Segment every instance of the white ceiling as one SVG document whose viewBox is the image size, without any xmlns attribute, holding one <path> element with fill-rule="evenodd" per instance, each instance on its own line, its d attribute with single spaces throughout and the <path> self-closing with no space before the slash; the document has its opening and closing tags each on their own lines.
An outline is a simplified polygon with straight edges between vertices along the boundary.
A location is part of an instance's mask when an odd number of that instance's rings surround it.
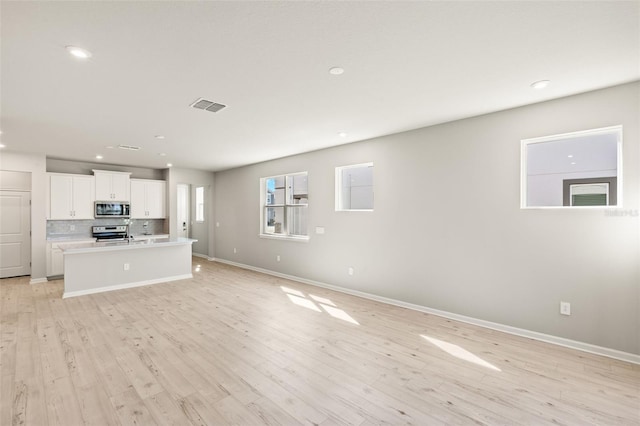
<svg viewBox="0 0 640 426">
<path fill-rule="evenodd" d="M 168 161 L 179 167 L 220 170 L 597 89 L 640 79 L 640 2 L 143 2 L 1 2 L 1 138 L 6 150 L 41 153 L 51 157 L 93 162 L 96 154 L 103 154 L 105 163 L 160 168 Z M 229 106 L 216 114 L 188 108 L 200 96 Z M 66 45 L 82 46 L 93 53 L 92 59 L 82 62 L 67 55 Z M 541 78 L 553 81 L 548 88 L 537 92 L 528 86 Z M 137 152 L 105 148 L 121 144 L 141 146 Z M 332 76 L 327 71 L 336 65 L 345 68 L 344 75 Z"/>
</svg>

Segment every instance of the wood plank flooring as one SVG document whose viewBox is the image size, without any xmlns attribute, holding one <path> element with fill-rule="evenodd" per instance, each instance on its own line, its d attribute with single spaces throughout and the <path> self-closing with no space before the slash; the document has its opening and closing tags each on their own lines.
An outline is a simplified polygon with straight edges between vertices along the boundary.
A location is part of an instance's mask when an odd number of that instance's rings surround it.
<svg viewBox="0 0 640 426">
<path fill-rule="evenodd" d="M 424 425 L 457 424 L 516 425 L 640 425 L 640 366 L 539 342 L 237 268 L 194 258 L 194 279 L 62 300 L 63 281 L 29 285 L 28 278 L 0 279 L 0 425 L 322 425 Z"/>
</svg>

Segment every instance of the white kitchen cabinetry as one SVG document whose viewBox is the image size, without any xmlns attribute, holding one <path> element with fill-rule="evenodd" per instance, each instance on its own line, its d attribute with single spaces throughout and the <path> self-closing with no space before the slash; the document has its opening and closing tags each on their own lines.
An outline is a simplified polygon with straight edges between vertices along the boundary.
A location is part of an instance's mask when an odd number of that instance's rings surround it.
<svg viewBox="0 0 640 426">
<path fill-rule="evenodd" d="M 58 220 L 81 219 L 94 219 L 95 184 L 93 176 L 50 173 L 48 175 L 49 182 L 47 194 L 48 198 L 48 209 L 47 219 Z"/>
<path fill-rule="evenodd" d="M 166 217 L 166 182 L 158 180 L 135 179 L 131 179 L 131 218 L 136 219 L 161 219 Z"/>
<path fill-rule="evenodd" d="M 59 276 L 64 274 L 64 259 L 62 250 L 59 248 L 59 244 L 80 242 L 95 241 L 95 239 L 80 239 L 76 240 L 66 240 L 58 242 L 48 242 L 46 245 L 46 273 L 47 277 Z"/>
<path fill-rule="evenodd" d="M 61 250 L 56 243 L 47 243 L 47 277 L 63 275 L 64 271 L 63 264 L 63 254 Z"/>
<path fill-rule="evenodd" d="M 97 170 L 93 170 L 95 178 L 95 190 L 96 200 L 101 201 L 130 201 L 130 172 L 118 172 Z"/>
</svg>

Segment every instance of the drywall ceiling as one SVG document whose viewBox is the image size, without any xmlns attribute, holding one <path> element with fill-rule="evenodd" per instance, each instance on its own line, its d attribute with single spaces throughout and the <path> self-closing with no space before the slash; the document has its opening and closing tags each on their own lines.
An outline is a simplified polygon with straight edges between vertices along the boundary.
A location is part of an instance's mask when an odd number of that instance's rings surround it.
<svg viewBox="0 0 640 426">
<path fill-rule="evenodd" d="M 1 138 L 6 150 L 41 153 L 54 158 L 91 161 L 100 153 L 105 163 L 161 168 L 169 161 L 177 167 L 220 170 L 407 130 L 633 81 L 640 78 L 639 2 L 181 2 L 1 2 Z M 228 106 L 217 114 L 188 107 L 200 96 Z M 67 45 L 81 46 L 94 54 L 89 60 L 79 61 L 66 52 Z M 530 88 L 532 81 L 551 79 L 550 87 L 537 91 Z M 122 144 L 142 147 L 137 152 L 108 147 Z M 331 67 L 344 67 L 343 75 L 330 75 Z"/>
</svg>

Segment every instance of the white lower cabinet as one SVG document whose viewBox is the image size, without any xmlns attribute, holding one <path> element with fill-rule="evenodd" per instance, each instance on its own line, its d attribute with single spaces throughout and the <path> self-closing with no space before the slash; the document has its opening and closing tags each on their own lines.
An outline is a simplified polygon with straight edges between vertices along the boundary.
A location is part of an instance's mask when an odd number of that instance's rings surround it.
<svg viewBox="0 0 640 426">
<path fill-rule="evenodd" d="M 63 275 L 64 271 L 64 266 L 62 250 L 58 246 L 57 244 L 47 243 L 47 277 Z"/>
<path fill-rule="evenodd" d="M 47 242 L 46 247 L 46 258 L 47 262 L 46 273 L 47 277 L 54 277 L 64 275 L 64 258 L 62 250 L 59 248 L 59 244 L 91 241 L 95 241 L 95 239 L 79 239 L 77 240 L 67 240 L 59 242 Z"/>
</svg>

